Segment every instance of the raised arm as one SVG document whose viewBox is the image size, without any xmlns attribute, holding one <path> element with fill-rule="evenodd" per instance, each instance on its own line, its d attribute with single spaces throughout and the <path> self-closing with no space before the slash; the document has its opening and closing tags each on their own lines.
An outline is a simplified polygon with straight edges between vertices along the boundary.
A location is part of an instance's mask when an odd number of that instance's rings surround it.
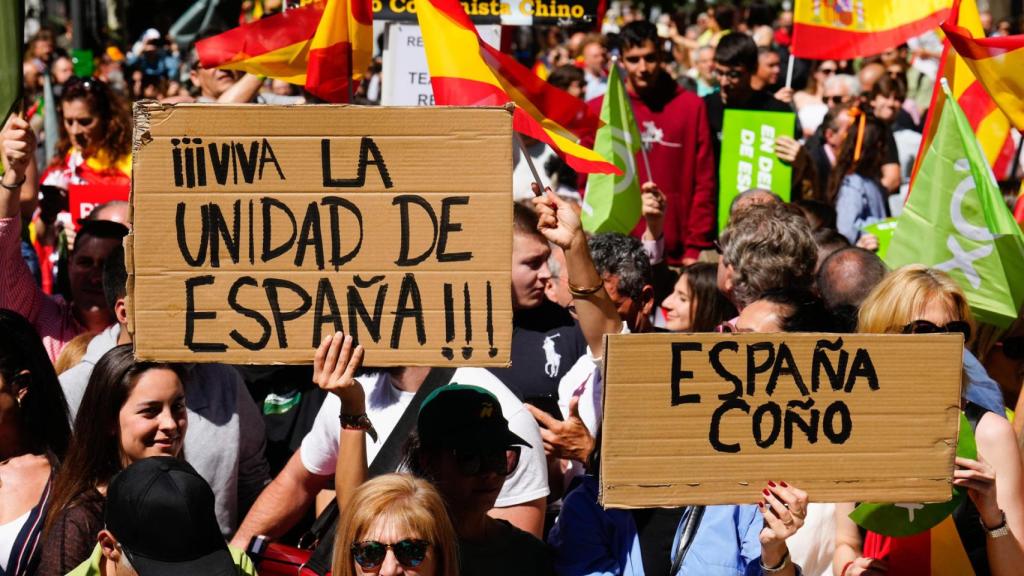
<svg viewBox="0 0 1024 576">
<path fill-rule="evenodd" d="M 558 197 L 548 188 L 545 196 L 539 196 L 533 199 L 534 207 L 539 219 L 538 229 L 552 243 L 562 248 L 565 256 L 570 288 L 581 328 L 593 356 L 598 358 L 603 356 L 603 338 L 605 334 L 612 334 L 621 332 L 622 322 L 615 305 L 604 288 L 603 280 L 596 270 L 579 217 L 566 202 Z"/>
<path fill-rule="evenodd" d="M 361 345 L 352 346 L 352 336 L 337 332 L 332 336 L 325 338 L 316 352 L 314 360 L 314 379 L 319 387 L 337 396 L 341 402 L 341 428 L 339 436 L 339 448 L 335 471 L 335 490 L 339 508 L 343 509 L 356 489 L 367 479 L 368 471 L 365 434 L 372 429 L 366 414 L 364 390 L 355 379 L 355 372 L 361 367 L 364 352 Z"/>
</svg>

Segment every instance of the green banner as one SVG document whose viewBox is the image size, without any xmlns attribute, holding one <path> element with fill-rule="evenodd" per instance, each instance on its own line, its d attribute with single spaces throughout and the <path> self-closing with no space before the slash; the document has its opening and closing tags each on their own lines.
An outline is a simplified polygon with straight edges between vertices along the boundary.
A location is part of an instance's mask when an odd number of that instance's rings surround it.
<svg viewBox="0 0 1024 576">
<path fill-rule="evenodd" d="M 0 127 L 5 123 L 9 115 L 19 103 L 22 86 L 22 53 L 24 45 L 23 33 L 24 5 L 23 0 L 0 0 L 0 111 L 3 115 Z"/>
<path fill-rule="evenodd" d="M 719 230 L 723 230 L 728 222 L 732 200 L 741 193 L 754 188 L 770 190 L 786 201 L 790 201 L 791 177 L 791 167 L 777 158 L 774 151 L 774 140 L 780 136 L 794 137 L 795 115 L 790 112 L 768 112 L 734 109 L 726 109 L 724 115 L 721 152 L 719 164 L 719 189 L 718 210 Z"/>
<path fill-rule="evenodd" d="M 1024 296 L 1024 235 L 1004 202 L 994 176 L 963 112 L 945 87 L 947 96 L 936 134 L 922 160 L 908 201 L 900 218 L 885 260 L 893 268 L 913 263 L 918 263 L 948 272 L 965 291 L 972 311 L 979 321 L 1005 328 L 1017 318 Z"/>
<path fill-rule="evenodd" d="M 888 218 L 883 220 L 863 227 L 863 233 L 874 235 L 878 241 L 878 248 L 876 252 L 879 257 L 884 260 L 897 226 L 897 218 Z"/>
<path fill-rule="evenodd" d="M 612 64 L 609 75 L 608 88 L 603 100 L 600 117 L 604 124 L 596 133 L 594 150 L 609 160 L 623 171 L 623 175 L 603 174 L 590 174 L 587 181 L 586 192 L 583 200 L 581 218 L 584 229 L 590 233 L 616 232 L 629 235 L 642 216 L 640 182 L 637 173 L 636 155 L 640 150 L 642 143 L 632 111 L 631 104 L 617 64 Z"/>
</svg>

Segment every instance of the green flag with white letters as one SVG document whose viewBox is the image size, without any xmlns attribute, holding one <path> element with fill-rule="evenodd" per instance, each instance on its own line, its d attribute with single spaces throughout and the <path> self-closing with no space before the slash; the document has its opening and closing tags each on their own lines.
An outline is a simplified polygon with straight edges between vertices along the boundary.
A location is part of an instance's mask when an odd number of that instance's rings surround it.
<svg viewBox="0 0 1024 576">
<path fill-rule="evenodd" d="M 1004 202 L 992 171 L 967 119 L 945 85 L 946 98 L 934 140 L 925 152 L 908 201 L 900 217 L 885 260 L 893 268 L 913 263 L 918 263 L 948 272 L 965 291 L 972 311 L 979 321 L 1005 328 L 1016 318 L 1024 298 L 1024 234 Z"/>
<path fill-rule="evenodd" d="M 583 200 L 581 218 L 584 229 L 591 233 L 616 232 L 627 234 L 631 232 L 641 218 L 641 196 L 635 157 L 642 144 L 625 86 L 620 76 L 618 64 L 612 64 L 600 115 L 604 124 L 597 132 L 593 149 L 623 171 L 621 176 L 610 174 L 590 174 L 587 181 L 586 192 Z"/>
</svg>

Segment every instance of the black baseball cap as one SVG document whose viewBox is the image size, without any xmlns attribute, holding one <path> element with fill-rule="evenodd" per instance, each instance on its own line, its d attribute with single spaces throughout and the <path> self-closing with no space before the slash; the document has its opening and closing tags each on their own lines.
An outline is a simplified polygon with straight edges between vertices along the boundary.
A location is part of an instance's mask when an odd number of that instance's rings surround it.
<svg viewBox="0 0 1024 576">
<path fill-rule="evenodd" d="M 531 447 L 528 443 L 509 429 L 507 421 L 503 415 L 500 403 L 496 397 L 486 389 L 476 386 L 453 383 L 439 388 L 428 395 L 421 405 L 418 417 L 417 429 L 420 442 L 424 447 L 439 448 L 449 448 L 480 453 L 489 453 L 517 445 Z"/>
<path fill-rule="evenodd" d="M 105 525 L 118 541 L 131 564 L 140 576 L 168 576 L 186 574 L 210 576 L 235 576 L 238 572 L 217 522 L 214 509 L 215 497 L 209 485 L 188 463 L 172 457 L 161 456 L 143 459 L 130 465 L 114 477 L 108 488 L 105 510 Z"/>
</svg>

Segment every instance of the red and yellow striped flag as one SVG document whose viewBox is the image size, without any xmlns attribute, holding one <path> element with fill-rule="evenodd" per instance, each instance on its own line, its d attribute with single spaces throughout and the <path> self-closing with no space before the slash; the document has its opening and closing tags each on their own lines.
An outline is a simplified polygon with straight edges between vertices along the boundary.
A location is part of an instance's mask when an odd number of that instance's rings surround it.
<svg viewBox="0 0 1024 576">
<path fill-rule="evenodd" d="M 1021 72 L 1024 67 L 1024 35 L 987 38 L 979 31 L 976 39 L 974 31 L 964 25 L 960 20 L 961 2 L 956 0 L 950 18 L 942 24 L 942 28 L 952 46 L 991 96 L 995 102 L 1010 119 L 1018 130 L 1024 130 L 1024 76 Z"/>
<path fill-rule="evenodd" d="M 1011 133 L 1012 127 L 1009 120 L 998 107 L 981 83 L 975 77 L 966 61 L 952 49 L 947 38 L 941 61 L 938 78 L 946 78 L 952 93 L 966 116 L 997 178 L 1005 178 L 1011 167 L 1015 148 Z M 937 80 L 930 105 L 920 150 L 914 170 L 915 176 L 924 152 L 929 147 L 939 123 L 946 97 Z M 973 33 L 983 34 L 978 8 L 974 0 L 968 0 L 959 6 L 959 21 L 961 26 Z M 914 189 L 912 177 L 911 192 Z"/>
<path fill-rule="evenodd" d="M 423 37 L 435 100 L 438 105 L 471 106 L 503 106 L 510 101 L 517 104 L 513 115 L 513 128 L 518 132 L 544 142 L 558 152 L 574 170 L 583 173 L 602 173 L 621 174 L 620 170 L 599 154 L 579 144 L 576 135 L 595 131 L 600 121 L 582 101 L 546 83 L 512 58 L 483 42 L 458 0 L 418 0 L 417 14 Z"/>
<path fill-rule="evenodd" d="M 303 85 L 313 94 L 329 102 L 347 102 L 349 78 L 360 79 L 369 65 L 372 52 L 372 15 L 371 0 L 326 0 L 305 5 L 243 25 L 216 36 L 199 41 L 196 45 L 201 64 L 209 69 L 215 67 L 243 71 L 284 80 L 293 84 Z"/>
<path fill-rule="evenodd" d="M 842 60 L 877 54 L 906 42 L 910 38 L 924 33 L 937 27 L 949 12 L 950 0 L 796 0 L 793 17 L 794 21 L 791 51 L 795 57 L 823 60 L 829 59 Z"/>
<path fill-rule="evenodd" d="M 328 102 L 347 102 L 352 91 L 348 83 L 361 79 L 368 68 L 372 59 L 373 37 L 372 21 L 373 17 L 371 0 L 327 0 L 323 15 L 309 47 L 307 73 L 305 87 L 311 93 Z"/>
</svg>

